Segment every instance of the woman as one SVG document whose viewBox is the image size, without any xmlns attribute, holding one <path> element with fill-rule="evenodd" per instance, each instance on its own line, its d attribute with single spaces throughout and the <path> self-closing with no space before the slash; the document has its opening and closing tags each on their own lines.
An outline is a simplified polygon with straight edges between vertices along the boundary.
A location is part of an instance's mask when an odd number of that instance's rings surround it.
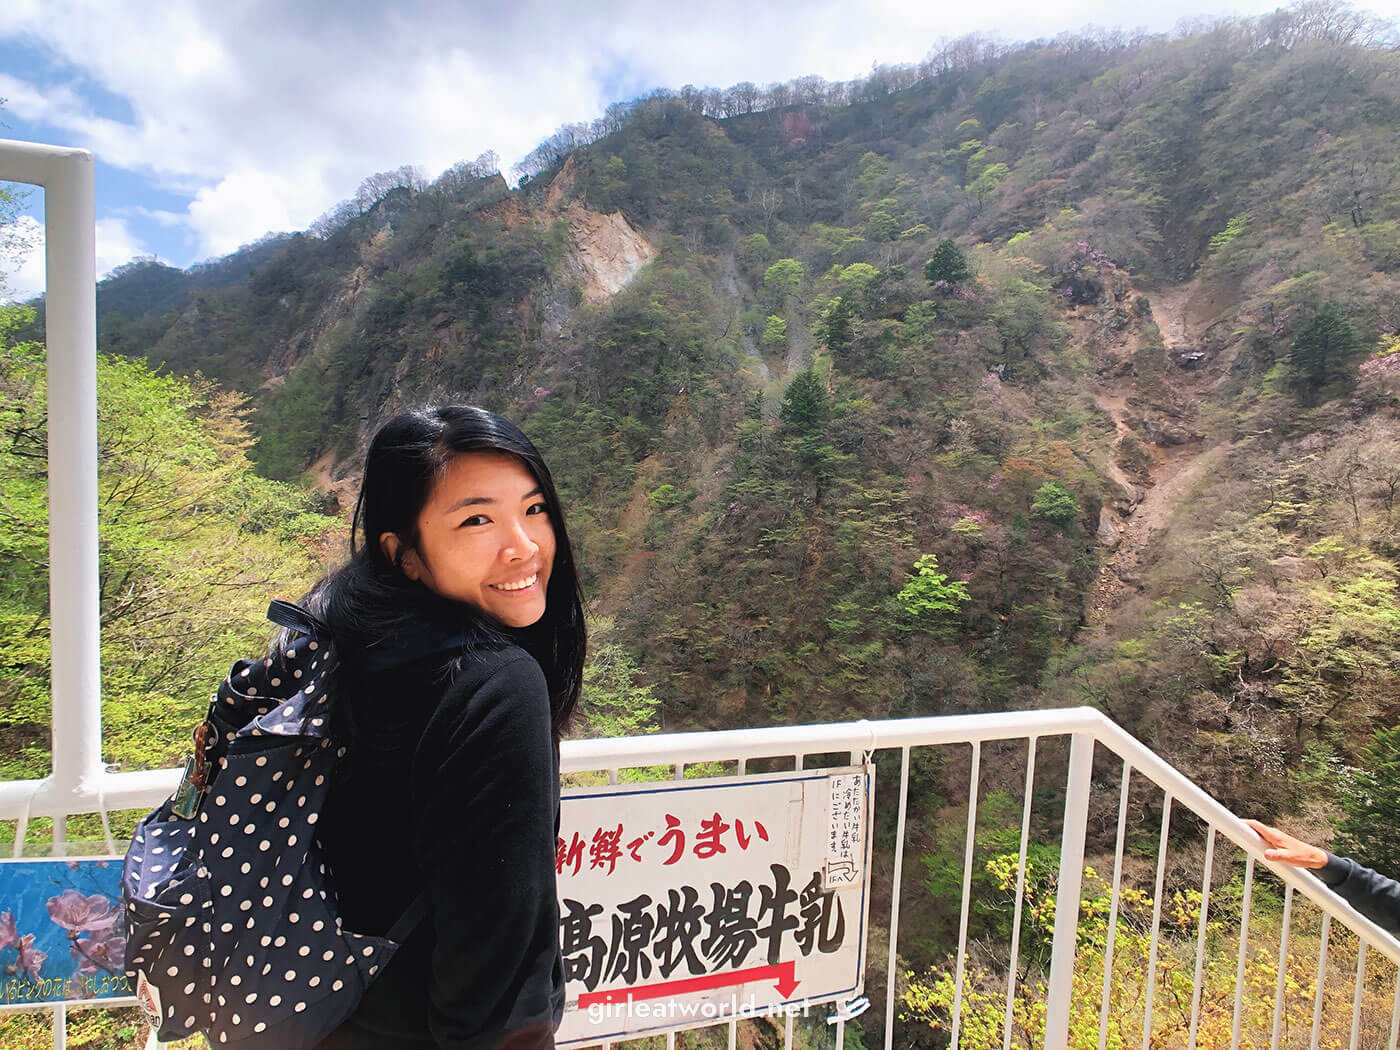
<svg viewBox="0 0 1400 1050">
<path fill-rule="evenodd" d="M 302 603 L 328 624 L 341 657 L 337 683 L 339 732 L 350 744 L 317 827 L 348 929 L 383 935 L 427 889 L 428 912 L 366 993 L 354 1015 L 319 1050 L 551 1047 L 563 1004 L 554 865 L 558 810 L 558 739 L 578 700 L 585 649 L 584 621 L 575 567 L 559 501 L 547 467 L 530 441 L 509 421 L 477 407 L 446 406 L 398 414 L 378 431 L 370 444 L 352 526 L 351 560 L 315 587 Z"/>
<path fill-rule="evenodd" d="M 1267 845 L 1264 854 L 1266 859 L 1315 871 L 1321 880 L 1346 900 L 1359 912 L 1390 933 L 1400 936 L 1400 884 L 1346 857 L 1336 855 L 1298 839 L 1257 820 L 1245 821 Z"/>
</svg>

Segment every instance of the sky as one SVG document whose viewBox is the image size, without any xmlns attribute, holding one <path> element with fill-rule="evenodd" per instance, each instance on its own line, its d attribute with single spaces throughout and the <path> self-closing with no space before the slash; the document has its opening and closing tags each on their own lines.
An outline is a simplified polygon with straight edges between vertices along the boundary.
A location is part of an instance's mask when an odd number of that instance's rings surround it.
<svg viewBox="0 0 1400 1050">
<path fill-rule="evenodd" d="M 918 62 L 941 40 L 977 31 L 1008 43 L 1100 26 L 1164 33 L 1188 19 L 1262 13 L 1278 5 L 1258 0 L 1164 0 L 1150 12 L 1111 0 L 993 0 L 957 5 L 919 0 L 702 0 L 676 5 L 630 0 L 517 0 L 511 4 L 412 0 L 383 4 L 307 0 L 199 2 L 195 0 L 2 0 L 0 21 L 0 137 L 88 148 L 96 156 L 98 273 L 143 255 L 182 267 L 227 254 L 267 233 L 304 229 L 371 174 L 411 163 L 432 178 L 455 162 L 495 149 L 507 169 L 559 126 L 599 116 L 606 106 L 658 87 L 725 86 L 746 80 L 764 84 L 813 73 L 834 81 L 864 75 L 873 64 Z M 18 230 L 34 244 L 25 259 L 5 266 L 10 295 L 21 300 L 43 291 L 42 191 L 25 200 Z M 1400 0 L 1360 5 L 1390 19 L 1400 14 Z"/>
</svg>

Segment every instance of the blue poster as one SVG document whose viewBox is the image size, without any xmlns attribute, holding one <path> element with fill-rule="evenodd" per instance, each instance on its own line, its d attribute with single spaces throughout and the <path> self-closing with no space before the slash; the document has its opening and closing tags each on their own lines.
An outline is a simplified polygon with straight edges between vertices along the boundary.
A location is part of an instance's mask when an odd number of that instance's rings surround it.
<svg viewBox="0 0 1400 1050">
<path fill-rule="evenodd" d="M 65 1001 L 122 998 L 135 994 L 124 973 L 125 926 L 120 899 L 121 857 L 104 858 L 0 861 L 0 1008 Z"/>
</svg>

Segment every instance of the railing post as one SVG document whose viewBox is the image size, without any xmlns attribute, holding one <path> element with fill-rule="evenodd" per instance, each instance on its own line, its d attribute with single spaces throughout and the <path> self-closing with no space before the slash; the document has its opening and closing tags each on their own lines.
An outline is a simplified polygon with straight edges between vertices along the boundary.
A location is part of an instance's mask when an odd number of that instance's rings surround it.
<svg viewBox="0 0 1400 1050">
<path fill-rule="evenodd" d="M 52 792 L 61 798 L 80 799 L 95 793 L 87 789 L 102 775 L 100 718 L 96 364 L 94 162 L 87 151 L 13 141 L 0 141 L 0 178 L 43 186 L 45 191 L 47 396 L 52 754 Z M 63 843 L 63 820 L 55 818 L 55 845 Z"/>
<path fill-rule="evenodd" d="M 1067 1047 L 1082 880 L 1090 784 L 1095 740 L 1091 733 L 1077 732 L 1072 735 L 1063 825 L 1044 1043 L 1045 1050 L 1063 1050 Z"/>
<path fill-rule="evenodd" d="M 99 639 L 95 273 L 94 216 L 94 165 L 90 154 L 72 150 L 55 168 L 45 187 L 46 264 L 46 322 L 49 462 L 51 659 L 54 781 L 59 792 L 78 794 L 87 779 L 101 774 Z"/>
</svg>

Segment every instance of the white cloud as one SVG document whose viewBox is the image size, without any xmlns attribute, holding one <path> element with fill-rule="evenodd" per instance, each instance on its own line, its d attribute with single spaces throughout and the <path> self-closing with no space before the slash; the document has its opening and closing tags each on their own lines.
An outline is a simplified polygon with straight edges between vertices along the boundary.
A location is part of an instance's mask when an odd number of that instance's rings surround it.
<svg viewBox="0 0 1400 1050">
<path fill-rule="evenodd" d="M 32 215 L 21 215 L 14 224 L 19 238 L 26 246 L 16 265 L 5 273 L 5 284 L 11 300 L 23 302 L 43 294 L 46 286 L 45 230 L 43 224 Z M 98 280 L 102 279 L 113 269 L 147 253 L 141 242 L 132 232 L 123 218 L 110 217 L 96 220 L 96 260 Z"/>
<path fill-rule="evenodd" d="M 3 291 L 7 292 L 12 300 L 19 302 L 27 301 L 43 293 L 45 284 L 44 227 L 38 220 L 28 215 L 22 215 L 15 222 L 15 231 L 19 241 L 26 245 L 26 249 L 21 251 L 16 264 L 5 269 Z"/>
<path fill-rule="evenodd" d="M 107 217 L 96 220 L 96 266 L 99 281 L 115 268 L 139 256 L 148 254 L 147 250 L 129 228 L 125 220 L 118 217 Z"/>
<path fill-rule="evenodd" d="M 0 37 L 40 43 L 54 58 L 47 69 L 0 75 L 0 93 L 18 118 L 59 128 L 106 160 L 191 199 L 182 220 L 193 232 L 200 257 L 225 252 L 268 231 L 303 228 L 374 172 L 416 163 L 433 176 L 451 163 L 494 148 L 509 165 L 560 125 L 599 114 L 618 84 L 724 86 L 744 79 L 764 83 L 810 73 L 837 80 L 860 75 L 874 62 L 915 62 L 941 38 L 980 30 L 1010 41 L 1074 30 L 1089 22 L 1120 25 L 1126 14 L 1162 31 L 1182 18 L 1214 12 L 1271 10 L 1276 0 L 1178 0 L 1156 8 L 1125 8 L 1116 0 L 992 0 L 962 7 L 919 0 L 810 0 L 794 3 L 711 0 L 660 9 L 641 0 L 524 0 L 512 6 L 414 0 L 386 6 L 261 0 L 218 5 L 189 0 L 165 0 L 158 17 L 136 0 L 10 0 L 0 5 Z"/>
</svg>

